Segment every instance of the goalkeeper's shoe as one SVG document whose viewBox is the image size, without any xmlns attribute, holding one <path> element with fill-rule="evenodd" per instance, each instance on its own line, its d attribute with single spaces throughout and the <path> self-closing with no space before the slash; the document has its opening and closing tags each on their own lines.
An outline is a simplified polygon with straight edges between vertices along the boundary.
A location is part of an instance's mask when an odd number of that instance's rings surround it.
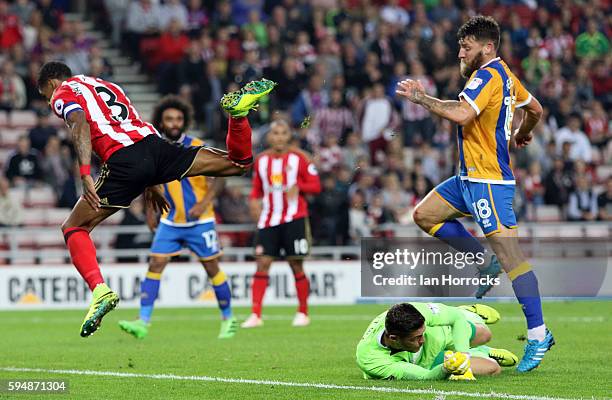
<svg viewBox="0 0 612 400">
<path fill-rule="evenodd" d="M 111 290 L 105 283 L 103 283 L 96 286 L 93 291 L 91 304 L 88 312 L 80 328 L 80 335 L 83 337 L 87 337 L 94 333 L 100 326 L 103 317 L 115 308 L 119 301 L 118 295 Z"/>
<path fill-rule="evenodd" d="M 220 330 L 218 337 L 220 339 L 227 339 L 231 338 L 235 335 L 238 328 L 238 322 L 236 318 L 232 316 L 228 319 L 222 320 Z"/>
<path fill-rule="evenodd" d="M 493 359 L 497 362 L 499 366 L 504 367 L 510 367 L 516 365 L 518 362 L 518 357 L 514 354 L 506 349 L 502 349 L 490 348 L 489 351 L 489 357 Z"/>
<path fill-rule="evenodd" d="M 499 321 L 501 317 L 498 311 L 491 307 L 483 304 L 475 304 L 471 305 L 464 305 L 457 307 L 479 315 L 483 319 L 486 324 L 494 324 Z"/>
<path fill-rule="evenodd" d="M 489 265 L 484 269 L 479 269 L 477 275 L 479 279 L 490 277 L 490 279 L 494 279 L 501 273 L 502 269 L 501 265 L 497 259 L 496 255 L 492 255 Z M 489 284 L 484 285 L 480 284 L 474 296 L 479 299 L 483 297 L 492 289 L 493 285 Z"/>
<path fill-rule="evenodd" d="M 476 379 L 470 367 L 465 373 L 460 375 L 456 375 L 454 374 L 449 376 L 448 380 L 456 381 L 465 380 L 469 380 L 473 381 L 476 380 Z"/>
<path fill-rule="evenodd" d="M 138 320 L 132 321 L 122 320 L 118 323 L 120 328 L 124 331 L 139 339 L 144 339 L 148 334 L 148 328 L 149 324 L 139 318 Z"/>
<path fill-rule="evenodd" d="M 221 107 L 233 117 L 242 117 L 247 116 L 250 110 L 257 108 L 258 104 L 257 103 L 260 98 L 270 93 L 277 84 L 273 81 L 262 78 L 261 80 L 255 81 L 251 81 L 239 90 L 225 94 L 221 99 L 220 102 Z"/>
<path fill-rule="evenodd" d="M 543 341 L 529 340 L 525 348 L 525 353 L 518 366 L 516 371 L 523 372 L 527 372 L 537 368 L 540 364 L 545 354 L 555 343 L 555 341 L 550 331 L 547 328 L 545 337 Z"/>
</svg>

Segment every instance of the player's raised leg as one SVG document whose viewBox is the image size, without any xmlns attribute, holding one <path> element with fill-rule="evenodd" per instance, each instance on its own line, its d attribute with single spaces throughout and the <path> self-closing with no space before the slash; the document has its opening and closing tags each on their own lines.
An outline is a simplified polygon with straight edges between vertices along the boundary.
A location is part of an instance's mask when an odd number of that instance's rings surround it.
<svg viewBox="0 0 612 400">
<path fill-rule="evenodd" d="M 81 198 L 77 203 L 68 217 L 62 225 L 61 229 L 73 263 L 92 291 L 92 302 L 80 329 L 80 336 L 86 337 L 92 334 L 99 328 L 102 318 L 118 304 L 119 298 L 105 283 L 97 261 L 95 246 L 89 234 L 94 227 L 111 215 L 118 211 L 118 208 L 105 207 L 95 210 L 88 202 Z"/>
<path fill-rule="evenodd" d="M 152 254 L 150 257 L 148 270 L 144 280 L 141 284 L 141 294 L 139 319 L 132 321 L 122 320 L 118 322 L 121 329 L 137 338 L 141 339 L 145 338 L 148 334 L 150 322 L 155 302 L 159 294 L 160 283 L 162 274 L 169 261 L 169 256 Z"/>
<path fill-rule="evenodd" d="M 297 327 L 302 327 L 310 325 L 310 319 L 308 315 L 308 300 L 310 289 L 310 284 L 308 278 L 304 272 L 302 259 L 289 259 L 288 261 L 293 273 L 295 281 L 296 293 L 298 300 L 298 309 L 292 323 L 292 326 Z"/>
<path fill-rule="evenodd" d="M 251 129 L 247 117 L 250 110 L 255 109 L 260 98 L 270 93 L 276 84 L 269 80 L 264 79 L 257 81 L 252 81 L 239 90 L 224 95 L 220 102 L 222 108 L 230 115 L 226 140 L 227 152 L 210 148 L 200 150 L 186 176 L 206 175 L 211 176 L 227 176 L 244 174 L 253 162 L 251 134 Z"/>
<path fill-rule="evenodd" d="M 245 322 L 241 324 L 241 328 L 253 328 L 262 326 L 263 322 L 261 318 L 263 304 L 263 300 L 269 281 L 269 270 L 274 259 L 273 257 L 264 255 L 258 256 L 256 261 L 257 269 L 253 277 L 251 286 L 252 294 L 252 312 Z"/>
<path fill-rule="evenodd" d="M 413 214 L 413 219 L 419 227 L 430 235 L 438 238 L 457 250 L 474 254 L 479 253 L 487 254 L 483 246 L 474 237 L 457 219 L 471 215 L 463 200 L 460 177 L 454 176 L 441 183 L 428 194 L 416 207 Z M 489 262 L 484 264 L 479 270 L 480 277 L 490 276 L 495 279 L 501 271 L 501 267 L 495 255 L 491 255 Z M 481 298 L 491 289 L 492 285 L 480 285 L 476 294 L 476 298 Z"/>
<path fill-rule="evenodd" d="M 499 232 L 488 237 L 489 243 L 497 255 L 504 270 L 512 282 L 512 286 L 518 301 L 521 305 L 527 322 L 528 334 L 528 342 L 525 348 L 525 353 L 517 368 L 521 372 L 527 372 L 539 366 L 545 354 L 555 343 L 553 336 L 544 323 L 540 296 L 537 279 L 529 263 L 524 256 L 520 248 L 517 229 L 509 229 L 502 225 Z"/>
<path fill-rule="evenodd" d="M 233 337 L 236 333 L 238 326 L 238 321 L 233 315 L 231 305 L 231 292 L 226 275 L 219 267 L 218 255 L 211 259 L 202 259 L 202 264 L 205 269 L 213 287 L 220 311 L 222 320 L 218 339 L 225 339 Z"/>
</svg>

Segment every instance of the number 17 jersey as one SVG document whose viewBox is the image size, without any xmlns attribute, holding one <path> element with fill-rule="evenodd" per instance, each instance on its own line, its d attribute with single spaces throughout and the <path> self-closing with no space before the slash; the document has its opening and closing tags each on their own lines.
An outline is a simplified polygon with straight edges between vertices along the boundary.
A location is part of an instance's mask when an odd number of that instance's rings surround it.
<svg viewBox="0 0 612 400">
<path fill-rule="evenodd" d="M 150 124 L 143 121 L 129 99 L 118 85 L 96 78 L 80 75 L 76 75 L 63 82 L 55 91 L 51 100 L 51 105 L 55 114 L 66 121 L 71 112 L 80 111 L 84 112 L 89 126 L 93 151 L 105 162 L 115 151 L 138 142 L 148 135 L 159 135 L 155 128 Z"/>
<path fill-rule="evenodd" d="M 462 180 L 468 180 L 474 182 L 504 184 L 514 184 L 515 180 L 511 167 L 509 152 L 509 143 L 512 133 L 512 122 L 515 110 L 529 103 L 533 98 L 504 62 L 498 57 L 485 64 L 473 73 L 459 97 L 468 103 L 477 113 L 477 117 L 466 125 L 458 128 L 458 143 L 460 162 L 460 176 Z"/>
</svg>

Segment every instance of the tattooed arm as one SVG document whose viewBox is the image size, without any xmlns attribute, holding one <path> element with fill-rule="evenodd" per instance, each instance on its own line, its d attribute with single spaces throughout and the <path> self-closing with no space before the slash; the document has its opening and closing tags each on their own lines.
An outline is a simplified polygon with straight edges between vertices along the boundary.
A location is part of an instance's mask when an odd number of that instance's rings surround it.
<svg viewBox="0 0 612 400">
<path fill-rule="evenodd" d="M 80 166 L 89 166 L 91 163 L 91 157 L 92 149 L 89 125 L 83 111 L 78 110 L 70 113 L 67 117 L 66 121 L 71 134 L 78 161 Z M 99 209 L 100 201 L 96 191 L 93 179 L 89 173 L 81 176 L 83 187 L 83 197 L 95 211 Z"/>
<path fill-rule="evenodd" d="M 449 120 L 463 126 L 472 121 L 477 115 L 475 110 L 467 103 L 462 101 L 448 100 L 443 100 L 427 95 L 422 84 L 418 81 L 407 79 L 398 84 L 397 94 L 405 97 L 409 100 L 424 107 L 429 111 L 441 117 Z"/>
</svg>

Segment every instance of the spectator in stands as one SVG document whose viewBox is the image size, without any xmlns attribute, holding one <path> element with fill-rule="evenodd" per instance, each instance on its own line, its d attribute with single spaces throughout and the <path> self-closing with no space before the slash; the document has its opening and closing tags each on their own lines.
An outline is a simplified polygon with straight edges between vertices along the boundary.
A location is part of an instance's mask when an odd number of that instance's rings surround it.
<svg viewBox="0 0 612 400">
<path fill-rule="evenodd" d="M 4 176 L 0 176 L 0 227 L 7 227 L 18 226 L 21 224 L 23 217 L 23 206 L 11 196 L 8 180 Z"/>
<path fill-rule="evenodd" d="M 393 132 L 399 125 L 399 119 L 395 110 L 391 102 L 385 95 L 384 87 L 381 83 L 377 83 L 373 86 L 371 94 L 364 102 L 361 123 L 361 130 L 363 142 L 369 147 L 371 161 L 375 165 L 379 164 L 384 158 L 384 152 L 387 142 L 391 137 Z"/>
<path fill-rule="evenodd" d="M 600 149 L 604 149 L 610 143 L 612 136 L 612 131 L 610 131 L 608 114 L 604 109 L 602 103 L 598 101 L 593 101 L 591 104 L 591 111 L 585 115 L 585 130 L 591 143 Z"/>
<path fill-rule="evenodd" d="M 31 61 L 28 67 L 28 72 L 24 79 L 24 82 L 26 94 L 26 108 L 38 112 L 44 110 L 49 112 L 49 108 L 44 98 L 37 89 L 37 81 L 38 75 L 41 65 L 37 61 Z"/>
<path fill-rule="evenodd" d="M 609 41 L 604 34 L 600 32 L 597 20 L 593 19 L 590 19 L 587 24 L 587 30 L 581 34 L 576 39 L 576 56 L 580 58 L 599 58 L 608 54 L 609 48 Z"/>
<path fill-rule="evenodd" d="M 131 0 L 104 0 L 104 4 L 109 18 L 112 31 L 111 32 L 111 42 L 115 47 L 119 47 L 121 43 L 121 33 L 126 20 L 128 10 Z"/>
<path fill-rule="evenodd" d="M 74 74 L 85 74 L 89 73 L 89 60 L 87 52 L 86 50 L 76 48 L 74 38 L 70 36 L 64 36 L 61 42 L 58 52 L 55 56 L 58 60 L 61 60 L 68 65 Z"/>
<path fill-rule="evenodd" d="M 409 211 L 412 200 L 411 194 L 402 189 L 398 175 L 395 172 L 385 175 L 382 193 L 383 205 L 394 214 L 394 220 L 400 221 L 404 221 Z"/>
<path fill-rule="evenodd" d="M 117 235 L 115 242 L 115 249 L 147 249 L 151 246 L 152 234 L 148 232 L 142 233 L 121 233 Z M 129 208 L 125 209 L 122 220 L 119 225 L 122 226 L 145 226 L 146 218 L 144 210 L 144 202 L 142 196 L 134 200 Z M 118 263 L 138 262 L 140 260 L 135 256 L 120 256 L 116 258 Z"/>
<path fill-rule="evenodd" d="M 5 111 L 7 116 L 7 125 L 12 127 L 12 111 L 16 109 L 22 109 L 27 105 L 26 91 L 23 79 L 14 71 L 14 65 L 11 60 L 6 60 L 2 65 L 0 72 L 0 111 Z"/>
<path fill-rule="evenodd" d="M 363 237 L 371 237 L 372 233 L 373 223 L 368 215 L 366 211 L 366 207 L 363 196 L 360 192 L 355 192 L 351 197 L 349 212 L 349 236 L 353 244 L 358 244 Z"/>
<path fill-rule="evenodd" d="M 109 80 L 113 78 L 113 68 L 111 64 L 107 58 L 103 56 L 100 47 L 96 46 L 92 46 L 89 52 L 89 71 L 88 75 L 106 80 Z"/>
<path fill-rule="evenodd" d="M 62 11 L 56 7 L 52 4 L 53 0 L 39 0 L 38 5 L 38 9 L 41 13 L 43 18 L 44 24 L 54 31 L 57 31 L 60 27 L 63 17 Z"/>
<path fill-rule="evenodd" d="M 203 28 L 208 25 L 209 20 L 205 10 L 202 7 L 202 0 L 189 0 L 187 6 L 187 23 L 186 28 L 188 33 L 191 38 L 195 38 L 199 36 Z"/>
<path fill-rule="evenodd" d="M 274 104 L 275 108 L 282 110 L 286 110 L 289 109 L 299 95 L 302 88 L 303 88 L 304 76 L 299 72 L 296 59 L 292 57 L 287 57 L 282 63 L 282 74 L 279 78 L 278 85 L 275 89 L 275 94 L 274 96 L 277 101 Z"/>
<path fill-rule="evenodd" d="M 597 197 L 597 201 L 599 214 L 598 215 L 598 219 L 602 221 L 612 221 L 612 176 L 609 176 L 606 182 L 605 191 Z"/>
<path fill-rule="evenodd" d="M 347 106 L 344 100 L 343 94 L 341 90 L 334 89 L 331 92 L 329 105 L 317 111 L 314 117 L 314 121 L 312 131 L 315 138 L 315 144 L 319 144 L 327 137 L 334 136 L 339 143 L 345 137 L 347 132 L 353 130 L 355 126 L 353 115 Z"/>
<path fill-rule="evenodd" d="M 571 146 L 569 156 L 571 160 L 581 160 L 585 162 L 590 163 L 592 159 L 591 145 L 587 136 L 581 129 L 581 116 L 577 113 L 570 114 L 570 116 L 566 126 L 560 129 L 555 136 L 556 143 L 558 152 L 561 153 L 563 144 L 567 142 L 571 143 Z"/>
<path fill-rule="evenodd" d="M 368 158 L 368 153 L 364 145 L 358 132 L 352 132 L 347 135 L 346 139 L 345 144 L 342 149 L 342 159 L 345 166 L 352 170 L 356 168 L 358 163 L 358 159 Z"/>
<path fill-rule="evenodd" d="M 323 142 L 318 149 L 315 157 L 318 161 L 317 165 L 321 171 L 326 173 L 330 172 L 341 164 L 342 160 L 342 151 L 338 143 L 338 137 L 334 135 L 330 135 L 323 138 Z"/>
<path fill-rule="evenodd" d="M 0 0 L 0 50 L 6 50 L 11 48 L 22 41 L 21 24 L 18 16 L 12 13 L 9 9 L 9 3 L 5 0 Z"/>
<path fill-rule="evenodd" d="M 161 26 L 161 12 L 157 3 L 150 0 L 132 0 L 127 10 L 127 15 L 125 36 L 127 48 L 129 52 L 135 59 L 139 59 L 140 51 L 140 44 L 142 39 L 157 34 Z"/>
<path fill-rule="evenodd" d="M 32 148 L 39 152 L 43 152 L 49 138 L 53 136 L 57 136 L 57 129 L 50 125 L 50 111 L 47 109 L 43 110 L 39 110 L 37 113 L 37 121 L 35 126 L 29 130 L 28 135 L 30 142 Z"/>
<path fill-rule="evenodd" d="M 11 13 L 19 17 L 20 22 L 22 25 L 27 23 L 29 21 L 32 14 L 35 9 L 35 3 L 29 0 L 16 0 L 13 4 L 11 8 Z"/>
<path fill-rule="evenodd" d="M 185 30 L 188 26 L 188 10 L 186 6 L 182 4 L 181 0 L 166 0 L 164 4 L 160 8 L 160 13 L 161 17 L 160 24 L 160 30 L 168 30 L 170 25 L 173 20 L 177 22 L 180 27 L 180 30 Z"/>
<path fill-rule="evenodd" d="M 69 153 L 62 151 L 62 147 L 60 139 L 56 136 L 51 136 L 46 143 L 41 161 L 41 167 L 44 179 L 55 191 L 57 200 L 61 197 L 65 184 L 69 177 L 69 175 L 72 171 L 73 161 Z"/>
<path fill-rule="evenodd" d="M 232 224 L 247 224 L 253 222 L 249 209 L 247 196 L 243 193 L 244 183 L 240 180 L 226 179 L 225 189 L 219 197 L 218 202 L 218 211 L 223 223 Z"/>
<path fill-rule="evenodd" d="M 389 24 L 394 25 L 398 29 L 402 29 L 406 27 L 410 22 L 410 17 L 406 9 L 399 6 L 399 0 L 389 0 L 387 4 L 381 8 L 380 15 L 383 22 Z"/>
<path fill-rule="evenodd" d="M 268 43 L 268 39 L 267 32 L 265 24 L 261 20 L 261 16 L 260 11 L 256 9 L 253 9 L 249 12 L 248 23 L 243 26 L 243 29 L 249 31 L 253 33 L 255 39 L 262 48 L 267 47 Z"/>
<path fill-rule="evenodd" d="M 592 221 L 596 219 L 598 215 L 598 201 L 597 197 L 594 193 L 586 175 L 578 175 L 575 182 L 576 186 L 575 190 L 569 195 L 569 201 L 567 213 L 569 221 Z"/>
<path fill-rule="evenodd" d="M 9 160 L 5 175 L 6 175 L 12 186 L 20 186 L 42 181 L 43 177 L 42 171 L 40 166 L 39 155 L 37 151 L 31 148 L 28 136 L 24 135 L 19 138 L 16 152 Z"/>
<path fill-rule="evenodd" d="M 159 39 L 158 46 L 154 54 L 155 61 L 154 64 L 157 64 L 158 86 L 161 94 L 175 93 L 178 89 L 177 73 L 179 68 L 179 65 L 182 61 L 190 44 L 189 38 L 183 31 L 183 26 L 178 19 L 171 19 Z"/>
<path fill-rule="evenodd" d="M 317 75 L 312 75 L 309 80 L 308 87 L 301 92 L 291 107 L 291 115 L 293 126 L 299 126 L 308 117 L 312 118 L 312 117 L 317 111 L 326 107 L 329 101 L 327 93 L 323 89 L 323 80 L 321 76 Z"/>
<path fill-rule="evenodd" d="M 326 174 L 322 176 L 322 192 L 315 198 L 313 206 L 314 211 L 313 216 L 318 221 L 314 224 L 315 230 L 315 234 L 318 244 L 323 245 L 338 245 L 343 243 L 343 239 L 345 235 L 341 228 L 346 225 L 342 222 L 347 218 L 348 199 L 344 190 L 336 184 L 336 180 L 332 174 Z"/>
<path fill-rule="evenodd" d="M 401 100 L 402 108 L 401 107 L 404 130 L 404 146 L 411 146 L 415 141 L 415 135 L 420 137 L 416 139 L 416 143 L 420 143 L 423 140 L 432 143 L 434 132 L 434 124 L 429 111 L 423 107 L 415 104 L 404 98 Z M 423 84 L 427 94 L 433 96 L 437 96 L 437 90 L 433 79 L 426 74 L 422 63 L 415 59 L 411 64 L 409 79 L 418 80 Z"/>
</svg>

